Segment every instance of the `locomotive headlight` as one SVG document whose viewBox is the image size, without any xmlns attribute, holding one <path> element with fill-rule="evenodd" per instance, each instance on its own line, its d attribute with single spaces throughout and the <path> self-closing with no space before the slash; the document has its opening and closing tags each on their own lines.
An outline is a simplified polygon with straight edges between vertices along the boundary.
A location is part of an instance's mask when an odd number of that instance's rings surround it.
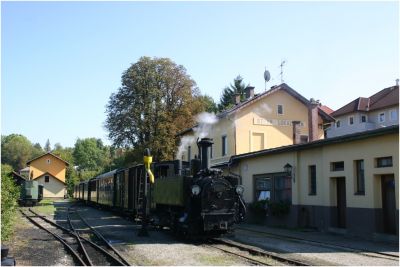
<svg viewBox="0 0 400 267">
<path fill-rule="evenodd" d="M 242 195 L 244 191 L 244 187 L 239 185 L 237 186 L 236 187 L 236 193 L 240 195 Z"/>
<path fill-rule="evenodd" d="M 192 194 L 194 195 L 198 195 L 200 192 L 201 191 L 200 186 L 196 185 L 193 185 L 192 188 Z"/>
</svg>

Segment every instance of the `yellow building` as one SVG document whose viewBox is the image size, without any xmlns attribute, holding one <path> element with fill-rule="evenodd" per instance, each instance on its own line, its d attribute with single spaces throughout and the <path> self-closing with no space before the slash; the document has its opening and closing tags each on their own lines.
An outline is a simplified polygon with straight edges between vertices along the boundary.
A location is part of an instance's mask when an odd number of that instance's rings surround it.
<svg viewBox="0 0 400 267">
<path fill-rule="evenodd" d="M 184 160 L 191 160 L 197 152 L 196 140 L 198 136 L 212 138 L 214 142 L 213 150 L 211 152 L 211 166 L 222 166 L 227 164 L 231 156 L 266 149 L 298 143 L 303 143 L 324 138 L 324 125 L 330 124 L 334 119 L 322 109 L 322 105 L 313 100 L 309 101 L 284 83 L 280 85 L 272 87 L 271 89 L 258 95 L 254 95 L 254 87 L 246 87 L 246 100 L 241 103 L 239 95 L 235 100 L 236 105 L 229 109 L 217 115 L 217 122 L 209 125 L 205 125 L 199 124 L 194 127 L 181 132 L 177 135 L 183 142 L 183 153 L 178 153 L 177 158 Z M 298 133 L 297 139 L 294 138 L 293 129 Z"/>
<path fill-rule="evenodd" d="M 29 179 L 33 180 L 37 180 L 40 184 L 44 185 L 43 196 L 47 198 L 55 198 L 64 197 L 66 190 L 65 175 L 66 177 L 66 168 L 70 164 L 59 157 L 49 152 L 26 162 L 29 167 Z"/>
<path fill-rule="evenodd" d="M 292 145 L 233 156 L 230 162 L 230 171 L 241 175 L 243 185 L 245 189 L 244 198 L 247 203 L 267 199 L 274 203 L 290 203 L 290 210 L 288 214 L 277 216 L 269 215 L 264 222 L 270 225 L 285 225 L 291 227 L 314 227 L 320 229 L 371 237 L 376 237 L 384 234 L 399 235 L 399 127 L 396 125 L 383 128 L 326 139 L 303 144 Z"/>
</svg>

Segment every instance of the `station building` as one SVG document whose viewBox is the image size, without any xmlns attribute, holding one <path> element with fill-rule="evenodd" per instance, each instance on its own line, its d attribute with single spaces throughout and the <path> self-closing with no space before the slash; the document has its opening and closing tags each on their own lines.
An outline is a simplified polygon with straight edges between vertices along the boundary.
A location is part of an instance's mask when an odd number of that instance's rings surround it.
<svg viewBox="0 0 400 267">
<path fill-rule="evenodd" d="M 328 114 L 327 109 L 318 102 L 312 99 L 308 100 L 286 84 L 284 83 L 257 95 L 254 94 L 254 87 L 246 87 L 246 99 L 241 103 L 240 96 L 236 95 L 234 101 L 235 105 L 229 109 L 221 113 L 217 114 L 218 121 L 207 129 L 201 129 L 203 125 L 197 125 L 191 128 L 185 130 L 178 134 L 178 138 L 182 140 L 186 139 L 192 141 L 186 143 L 184 152 L 179 159 L 190 161 L 197 153 L 196 136 L 198 131 L 207 130 L 207 137 L 213 138 L 214 144 L 211 153 L 211 165 L 220 167 L 226 165 L 232 156 L 240 154 L 298 143 L 304 143 L 324 138 L 324 126 L 328 125 L 335 120 Z M 297 139 L 294 139 L 292 127 L 296 127 L 297 134 Z"/>
<path fill-rule="evenodd" d="M 280 202 L 289 203 L 289 213 L 279 216 L 270 215 L 265 217 L 263 223 L 270 225 L 276 225 L 290 227 L 311 227 L 326 231 L 341 232 L 360 236 L 373 237 L 386 234 L 398 236 L 399 230 L 399 129 L 397 124 L 388 127 L 300 144 L 286 146 L 232 156 L 228 171 L 242 175 L 242 183 L 245 188 L 244 199 L 248 203 L 266 199 L 275 203 Z"/>
<path fill-rule="evenodd" d="M 68 167 L 69 163 L 64 160 L 56 155 L 55 155 L 50 152 L 48 152 L 27 162 L 29 170 L 29 180 L 36 180 L 44 186 L 43 195 L 44 198 L 61 198 L 65 196 L 66 190 L 66 184 L 65 180 L 66 172 L 66 168 Z"/>
</svg>

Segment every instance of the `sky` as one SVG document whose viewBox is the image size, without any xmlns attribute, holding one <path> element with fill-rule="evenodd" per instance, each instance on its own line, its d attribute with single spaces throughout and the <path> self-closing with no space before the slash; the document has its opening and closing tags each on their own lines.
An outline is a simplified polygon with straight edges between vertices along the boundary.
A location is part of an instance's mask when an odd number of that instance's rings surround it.
<svg viewBox="0 0 400 267">
<path fill-rule="evenodd" d="M 203 94 L 210 95 L 217 103 L 223 88 L 230 84 L 237 75 L 242 75 L 245 83 L 255 86 L 255 93 L 262 93 L 265 89 L 263 74 L 266 67 L 273 77 L 267 84 L 267 88 L 281 83 L 279 66 L 284 59 L 283 81 L 306 98 L 314 98 L 335 110 L 360 96 L 367 97 L 386 87 L 393 86 L 399 75 L 399 5 L 398 1 L 388 2 L 7 2 L 1 1 L 1 135 L 14 133 L 23 134 L 33 143 L 39 142 L 43 146 L 48 138 L 52 145 L 59 142 L 63 146 L 73 146 L 77 138 L 96 137 L 111 145 L 104 124 L 106 118 L 105 107 L 111 94 L 117 91 L 121 84 L 121 74 L 142 56 L 157 57 L 167 57 L 186 68 L 187 72 L 195 81 Z"/>
</svg>

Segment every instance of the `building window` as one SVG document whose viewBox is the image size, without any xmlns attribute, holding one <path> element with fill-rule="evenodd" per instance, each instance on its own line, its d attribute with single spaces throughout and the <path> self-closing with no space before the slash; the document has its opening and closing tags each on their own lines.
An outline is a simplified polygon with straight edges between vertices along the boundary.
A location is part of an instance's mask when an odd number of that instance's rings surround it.
<svg viewBox="0 0 400 267">
<path fill-rule="evenodd" d="M 291 202 L 291 178 L 292 177 L 284 175 L 286 176 L 274 176 L 274 196 L 273 200 L 276 202 Z"/>
<path fill-rule="evenodd" d="M 49 176 L 45 176 L 45 183 L 48 183 L 49 181 Z"/>
<path fill-rule="evenodd" d="M 191 146 L 188 146 L 188 162 L 192 161 L 191 160 Z"/>
<path fill-rule="evenodd" d="M 227 136 L 225 135 L 223 136 L 222 137 L 222 156 L 226 156 L 227 154 Z"/>
<path fill-rule="evenodd" d="M 378 119 L 379 122 L 385 122 L 385 113 L 380 113 Z"/>
<path fill-rule="evenodd" d="M 343 171 L 344 169 L 344 162 L 342 161 L 338 162 L 331 162 L 331 171 Z"/>
<path fill-rule="evenodd" d="M 364 169 L 364 160 L 357 160 L 355 161 L 356 173 L 356 194 L 364 195 L 365 194 Z"/>
<path fill-rule="evenodd" d="M 254 176 L 255 180 L 254 179 L 255 185 L 255 201 L 266 200 L 270 200 L 273 202 L 287 202 L 291 203 L 291 177 L 281 173 L 276 173 L 272 174 L 263 174 Z"/>
<path fill-rule="evenodd" d="M 51 162 L 51 160 L 49 159 L 47 159 L 47 164 L 50 164 Z"/>
<path fill-rule="evenodd" d="M 376 161 L 376 165 L 378 168 L 385 167 L 392 167 L 393 165 L 392 158 L 391 156 L 389 157 L 385 157 L 377 158 Z"/>
<path fill-rule="evenodd" d="M 265 200 L 269 200 L 271 197 L 271 178 L 269 177 L 261 177 L 263 176 L 257 177 L 256 175 L 255 182 L 255 199 L 256 201 Z"/>
<path fill-rule="evenodd" d="M 349 125 L 353 125 L 354 123 L 354 118 L 355 117 L 351 116 L 349 118 Z"/>
<path fill-rule="evenodd" d="M 340 128 L 341 125 L 340 120 L 337 120 L 336 123 L 336 128 Z"/>
<path fill-rule="evenodd" d="M 365 123 L 367 119 L 366 116 L 367 115 L 361 115 L 361 123 Z"/>
<path fill-rule="evenodd" d="M 316 195 L 316 166 L 314 165 L 310 165 L 309 168 L 309 195 Z"/>
<path fill-rule="evenodd" d="M 398 117 L 397 114 L 397 110 L 391 110 L 389 114 L 390 114 L 390 120 L 393 121 L 397 121 Z"/>
<path fill-rule="evenodd" d="M 283 105 L 279 104 L 277 106 L 277 114 L 279 115 L 283 115 L 284 113 L 283 109 Z"/>
</svg>

